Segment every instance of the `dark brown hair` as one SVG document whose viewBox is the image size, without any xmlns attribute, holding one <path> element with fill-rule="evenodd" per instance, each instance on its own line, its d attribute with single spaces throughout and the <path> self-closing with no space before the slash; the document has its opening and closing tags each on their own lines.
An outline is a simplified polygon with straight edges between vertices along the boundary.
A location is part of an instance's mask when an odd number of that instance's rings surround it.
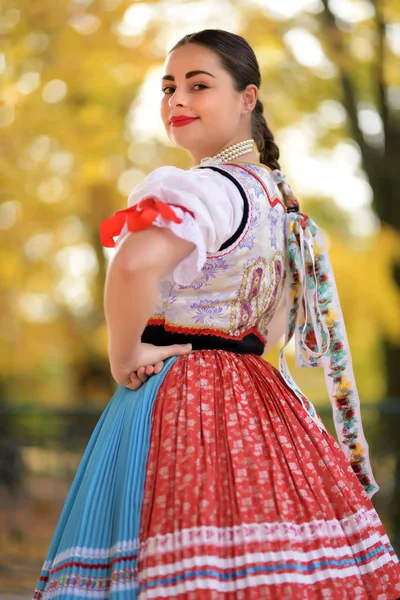
<svg viewBox="0 0 400 600">
<path fill-rule="evenodd" d="M 246 40 L 241 36 L 219 29 L 208 29 L 186 35 L 174 45 L 171 51 L 190 43 L 202 45 L 214 51 L 219 57 L 224 68 L 232 77 L 237 91 L 243 91 L 248 85 L 252 84 L 259 88 L 261 84 L 261 75 L 257 59 L 253 50 Z M 260 162 L 268 166 L 271 170 L 280 169 L 279 159 L 280 153 L 272 132 L 269 128 L 263 113 L 263 103 L 258 99 L 252 114 L 252 134 L 260 154 Z M 283 184 L 278 184 L 286 202 L 288 198 L 283 189 Z"/>
</svg>

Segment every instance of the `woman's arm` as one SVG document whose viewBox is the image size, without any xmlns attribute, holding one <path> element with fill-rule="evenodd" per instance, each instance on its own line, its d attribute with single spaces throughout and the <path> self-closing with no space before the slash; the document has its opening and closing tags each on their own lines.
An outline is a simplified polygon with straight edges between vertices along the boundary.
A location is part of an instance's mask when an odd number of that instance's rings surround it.
<svg viewBox="0 0 400 600">
<path fill-rule="evenodd" d="M 166 273 L 173 269 L 179 262 L 194 250 L 195 245 L 174 235 L 170 230 L 152 226 L 145 230 L 128 234 L 122 239 L 110 264 L 106 278 L 104 302 L 105 314 L 109 337 L 108 348 L 112 372 L 134 371 L 141 365 L 137 364 L 143 331 L 152 313 L 159 279 Z"/>
</svg>

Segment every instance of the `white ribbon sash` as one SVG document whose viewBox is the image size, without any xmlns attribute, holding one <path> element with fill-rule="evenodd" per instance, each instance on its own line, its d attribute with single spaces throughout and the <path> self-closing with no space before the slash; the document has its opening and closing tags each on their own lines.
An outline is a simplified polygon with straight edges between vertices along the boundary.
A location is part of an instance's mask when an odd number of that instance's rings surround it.
<svg viewBox="0 0 400 600">
<path fill-rule="evenodd" d="M 360 410 L 360 403 L 354 376 L 349 345 L 333 272 L 321 232 L 311 218 L 299 212 L 289 212 L 286 217 L 287 265 L 286 299 L 287 303 L 287 322 L 285 342 L 280 354 L 279 369 L 288 386 L 292 389 L 309 415 L 321 429 L 326 430 L 312 404 L 303 394 L 291 377 L 285 355 L 285 348 L 295 334 L 296 365 L 303 367 L 324 367 L 327 388 L 332 406 L 335 426 L 339 443 L 366 492 L 371 498 L 379 488 L 373 476 L 369 459 L 368 445 L 363 432 Z"/>
</svg>

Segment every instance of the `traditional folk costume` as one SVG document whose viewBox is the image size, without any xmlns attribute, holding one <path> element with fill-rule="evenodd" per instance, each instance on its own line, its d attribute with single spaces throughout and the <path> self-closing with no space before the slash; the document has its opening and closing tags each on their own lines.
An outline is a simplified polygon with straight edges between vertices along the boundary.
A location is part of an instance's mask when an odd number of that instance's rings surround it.
<svg viewBox="0 0 400 600">
<path fill-rule="evenodd" d="M 284 181 L 283 174 L 258 164 L 225 164 L 211 159 L 205 166 L 187 172 L 171 166 L 156 169 L 129 196 L 129 207 L 102 224 L 102 244 L 114 246 L 114 237 L 152 225 L 169 228 L 177 236 L 195 243 L 195 250 L 160 281 L 155 310 L 141 341 L 161 345 L 192 342 L 193 352 L 167 360 L 161 373 L 153 376 L 136 392 L 120 386 L 104 411 L 89 442 L 62 513 L 33 598 L 38 599 L 109 599 L 248 600 L 394 600 L 400 597 L 400 568 L 394 551 L 369 498 L 378 490 L 370 467 L 347 339 L 333 275 L 319 230 L 292 199 L 286 207 L 277 183 Z M 285 360 L 285 348 L 294 335 L 297 365 L 324 368 L 340 446 L 326 430 L 314 408 L 294 382 Z M 285 335 L 285 342 L 281 352 L 278 371 L 261 357 Z"/>
</svg>

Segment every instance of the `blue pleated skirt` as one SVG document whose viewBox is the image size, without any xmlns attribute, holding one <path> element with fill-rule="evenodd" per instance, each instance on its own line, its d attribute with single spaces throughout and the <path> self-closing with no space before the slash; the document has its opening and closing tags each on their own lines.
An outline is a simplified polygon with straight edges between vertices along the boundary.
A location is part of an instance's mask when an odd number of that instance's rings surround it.
<svg viewBox="0 0 400 600">
<path fill-rule="evenodd" d="M 167 373 L 178 357 L 173 357 L 165 361 L 163 370 L 157 375 L 153 376 L 136 392 L 120 385 L 105 409 L 89 441 L 67 498 L 34 594 L 34 599 L 55 597 L 59 600 L 75 600 L 81 588 L 83 597 L 91 597 L 90 591 L 98 598 L 113 598 L 134 600 L 137 596 L 137 562 L 139 546 L 139 527 L 151 427 L 151 418 L 154 401 Z M 111 568 L 113 573 L 112 591 L 108 593 Z M 119 590 L 118 578 L 124 581 Z"/>
</svg>

